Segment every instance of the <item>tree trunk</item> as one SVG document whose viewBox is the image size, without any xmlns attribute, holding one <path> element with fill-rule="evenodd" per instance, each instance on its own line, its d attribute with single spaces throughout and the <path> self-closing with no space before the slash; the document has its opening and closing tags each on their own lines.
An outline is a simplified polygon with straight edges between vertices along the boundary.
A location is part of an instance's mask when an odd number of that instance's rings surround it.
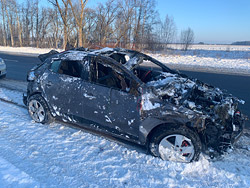
<svg viewBox="0 0 250 188">
<path fill-rule="evenodd" d="M 63 21 L 64 26 L 63 30 L 64 34 L 63 41 L 63 49 L 66 49 L 67 44 L 68 40 L 68 23 L 67 25 L 68 21 L 67 23 L 68 13 L 68 2 L 69 4 L 68 0 L 66 1 L 62 0 L 63 3 L 65 8 L 64 12 L 63 14 L 63 10 L 62 10 L 58 1 L 59 0 L 55 0 L 54 6 L 55 4 L 58 9 L 61 17 Z"/>
<path fill-rule="evenodd" d="M 80 14 L 80 20 L 79 18 L 77 14 L 76 15 L 76 10 L 74 10 L 74 8 L 72 4 L 71 0 L 68 0 L 69 4 L 70 4 L 71 8 L 74 18 L 76 21 L 78 28 L 78 41 L 79 39 L 78 47 L 82 47 L 83 45 L 83 32 L 82 30 L 84 25 L 83 22 L 83 17 L 84 9 L 88 1 L 89 0 L 80 0 L 80 7 L 81 5 Z"/>
<path fill-rule="evenodd" d="M 17 21 L 18 29 L 18 34 L 19 44 L 21 48 L 22 46 L 22 30 L 20 26 L 20 23 L 18 13 L 16 8 Z"/>
<path fill-rule="evenodd" d="M 82 32 L 82 28 L 78 26 L 78 39 L 79 37 L 78 41 L 79 39 L 78 47 L 82 47 L 83 46 L 82 37 L 83 39 L 82 35 L 83 33 Z"/>
<path fill-rule="evenodd" d="M 36 47 L 39 48 L 39 42 L 40 38 L 39 33 L 39 13 L 38 4 L 38 0 L 36 2 L 36 40 L 35 38 L 36 43 Z"/>
<path fill-rule="evenodd" d="M 67 41 L 68 37 L 67 27 L 64 23 L 64 34 L 63 38 L 64 36 L 63 41 L 63 49 L 66 49 L 67 43 L 68 39 Z"/>
<path fill-rule="evenodd" d="M 13 34 L 12 27 L 9 16 L 6 4 L 6 0 L 4 0 L 6 14 L 9 27 L 10 31 L 11 39 L 11 46 L 14 46 L 14 39 Z"/>
<path fill-rule="evenodd" d="M 5 20 L 4 6 L 4 4 L 3 0 L 1 0 L 2 8 L 3 23 L 3 43 L 5 47 L 7 45 L 6 36 Z"/>
</svg>

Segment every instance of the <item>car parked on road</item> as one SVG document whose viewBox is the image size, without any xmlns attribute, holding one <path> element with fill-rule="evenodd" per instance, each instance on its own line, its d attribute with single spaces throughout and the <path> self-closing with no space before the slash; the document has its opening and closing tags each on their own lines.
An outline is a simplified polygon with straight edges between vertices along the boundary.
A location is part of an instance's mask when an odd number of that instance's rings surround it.
<svg viewBox="0 0 250 188">
<path fill-rule="evenodd" d="M 0 60 L 0 78 L 4 78 L 6 75 L 6 65 L 3 59 L 1 57 Z"/>
<path fill-rule="evenodd" d="M 106 48 L 99 50 L 92 50 L 80 48 L 59 53 L 55 51 L 38 56 L 42 63 L 31 70 L 27 76 L 28 85 L 27 92 L 24 96 L 24 102 L 28 107 L 29 114 L 35 122 L 45 123 L 58 119 L 119 137 L 145 146 L 152 155 L 160 157 L 165 160 L 188 162 L 198 159 L 201 151 L 211 155 L 223 154 L 240 136 L 243 130 L 244 122 L 244 117 L 238 108 L 238 103 L 244 102 L 214 87 L 170 69 L 165 65 L 153 58 L 142 53 L 133 50 Z"/>
</svg>

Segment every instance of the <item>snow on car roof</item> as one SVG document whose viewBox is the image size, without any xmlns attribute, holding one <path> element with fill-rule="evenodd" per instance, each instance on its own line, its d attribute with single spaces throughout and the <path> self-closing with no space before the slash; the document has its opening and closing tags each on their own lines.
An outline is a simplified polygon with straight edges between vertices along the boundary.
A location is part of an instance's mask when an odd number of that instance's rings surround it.
<svg viewBox="0 0 250 188">
<path fill-rule="evenodd" d="M 70 50 L 64 53 L 63 54 L 61 58 L 61 59 L 65 59 L 70 60 L 80 61 L 84 59 L 84 57 L 86 57 L 88 53 L 84 51 L 78 51 Z"/>
</svg>

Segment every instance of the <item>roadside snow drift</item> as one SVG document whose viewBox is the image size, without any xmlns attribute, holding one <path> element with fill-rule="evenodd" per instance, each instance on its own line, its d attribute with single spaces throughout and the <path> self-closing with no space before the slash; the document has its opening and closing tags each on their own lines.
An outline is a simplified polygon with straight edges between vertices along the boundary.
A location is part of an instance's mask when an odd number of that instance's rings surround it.
<svg viewBox="0 0 250 188">
<path fill-rule="evenodd" d="M 232 152 L 224 157 L 213 162 L 206 159 L 206 156 L 201 156 L 199 162 L 195 162 L 188 164 L 168 162 L 151 156 L 146 154 L 142 148 L 130 144 L 108 139 L 102 136 L 89 133 L 87 131 L 67 125 L 63 123 L 55 123 L 48 125 L 34 123 L 31 119 L 26 109 L 18 106 L 0 101 L 0 187 L 110 187 L 250 187 L 250 135 L 248 131 L 242 136 Z M 14 101 L 19 97 L 21 93 L 0 88 L 0 96 L 6 96 L 6 100 L 10 100 Z"/>
</svg>

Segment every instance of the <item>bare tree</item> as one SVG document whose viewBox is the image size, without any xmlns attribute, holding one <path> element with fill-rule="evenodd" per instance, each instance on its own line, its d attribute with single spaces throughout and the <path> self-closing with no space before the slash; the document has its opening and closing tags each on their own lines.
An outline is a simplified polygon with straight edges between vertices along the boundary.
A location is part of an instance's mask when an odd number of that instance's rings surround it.
<svg viewBox="0 0 250 188">
<path fill-rule="evenodd" d="M 180 41 L 183 46 L 183 50 L 185 50 L 186 51 L 190 45 L 194 42 L 194 33 L 192 29 L 190 28 L 187 29 L 182 31 L 181 32 Z"/>
<path fill-rule="evenodd" d="M 163 23 L 162 24 L 162 32 L 161 36 L 164 43 L 167 48 L 168 44 L 172 43 L 174 39 L 176 32 L 176 26 L 173 18 L 168 16 L 167 14 L 166 17 Z"/>
<path fill-rule="evenodd" d="M 73 47 L 79 46 L 90 47 L 94 45 L 133 48 L 138 50 L 145 49 L 156 49 L 158 45 L 162 43 L 164 37 L 167 44 L 171 41 L 173 20 L 172 18 L 167 17 L 164 23 L 160 21 L 159 17 L 155 8 L 155 0 L 108 0 L 104 3 L 100 3 L 95 9 L 91 8 L 86 8 L 87 0 L 47 0 L 54 5 L 54 9 L 49 6 L 42 7 L 40 0 L 25 0 L 21 3 L 16 0 L 0 0 L 0 45 L 48 47 L 58 47 L 62 46 L 65 49 L 68 43 Z"/>
<path fill-rule="evenodd" d="M 86 25 L 85 26 L 85 40 L 83 41 L 86 47 L 92 46 L 90 45 L 96 42 L 95 35 L 97 33 L 96 30 L 96 22 L 97 18 L 96 14 L 96 10 L 90 8 L 86 8 L 84 12 L 84 17 Z"/>
<path fill-rule="evenodd" d="M 130 0 L 123 0 L 125 1 L 120 0 L 118 3 L 118 9 L 117 16 L 115 24 L 115 36 L 114 36 L 116 43 L 115 41 L 115 46 L 127 47 L 127 43 L 130 43 L 130 36 L 132 24 L 132 19 L 134 7 L 132 1 Z"/>
<path fill-rule="evenodd" d="M 14 40 L 13 31 L 13 27 L 11 21 L 11 15 L 9 13 L 10 6 L 10 2 L 8 2 L 9 4 L 6 3 L 6 0 L 3 0 L 4 5 L 3 3 L 4 7 L 5 5 L 5 11 L 7 18 L 9 28 L 10 32 L 11 40 L 11 46 L 14 46 Z"/>
<path fill-rule="evenodd" d="M 118 4 L 114 1 L 116 0 L 109 0 L 104 4 L 106 5 L 99 4 L 99 5 L 96 12 L 97 12 L 96 27 L 95 34 L 97 39 L 100 46 L 104 46 L 106 43 L 106 42 L 112 35 L 115 31 L 115 30 L 116 29 L 112 28 L 112 24 L 113 24 L 115 20 L 118 7 Z"/>
<path fill-rule="evenodd" d="M 50 37 L 50 46 L 56 48 L 58 48 L 58 44 L 60 40 L 60 36 L 62 35 L 63 29 L 62 27 L 65 25 L 61 22 L 59 15 L 58 10 L 57 8 L 53 9 L 55 10 L 51 9 L 49 14 L 52 20 L 51 21 L 51 26 L 49 28 L 48 32 L 50 36 L 49 39 Z"/>
<path fill-rule="evenodd" d="M 2 30 L 3 34 L 2 32 L 3 40 L 3 45 L 6 46 L 7 44 L 6 37 L 7 39 L 6 34 L 5 19 L 5 2 L 2 0 L 1 0 L 1 4 L 2 16 L 2 21 L 3 29 Z"/>
<path fill-rule="evenodd" d="M 68 42 L 68 17 L 69 5 L 69 1 L 67 0 L 61 0 L 63 4 L 63 8 L 62 6 L 59 2 L 59 0 L 47 0 L 51 3 L 56 7 L 58 8 L 60 15 L 63 21 L 64 26 L 63 30 L 64 32 L 63 45 L 63 49 L 66 49 L 66 46 Z"/>
<path fill-rule="evenodd" d="M 23 44 L 22 43 L 22 28 L 20 24 L 19 11 L 19 9 L 15 3 L 16 16 L 17 24 L 18 33 L 19 45 L 21 48 Z"/>
<path fill-rule="evenodd" d="M 68 0 L 69 3 L 75 20 L 77 25 L 78 39 L 79 43 L 78 41 L 78 46 L 82 47 L 84 45 L 83 42 L 83 28 L 85 24 L 83 23 L 84 17 L 83 18 L 84 12 L 84 10 L 86 5 L 88 1 L 89 0 L 77 0 L 80 1 L 80 7 L 78 7 L 78 4 L 74 7 L 71 0 Z"/>
</svg>

